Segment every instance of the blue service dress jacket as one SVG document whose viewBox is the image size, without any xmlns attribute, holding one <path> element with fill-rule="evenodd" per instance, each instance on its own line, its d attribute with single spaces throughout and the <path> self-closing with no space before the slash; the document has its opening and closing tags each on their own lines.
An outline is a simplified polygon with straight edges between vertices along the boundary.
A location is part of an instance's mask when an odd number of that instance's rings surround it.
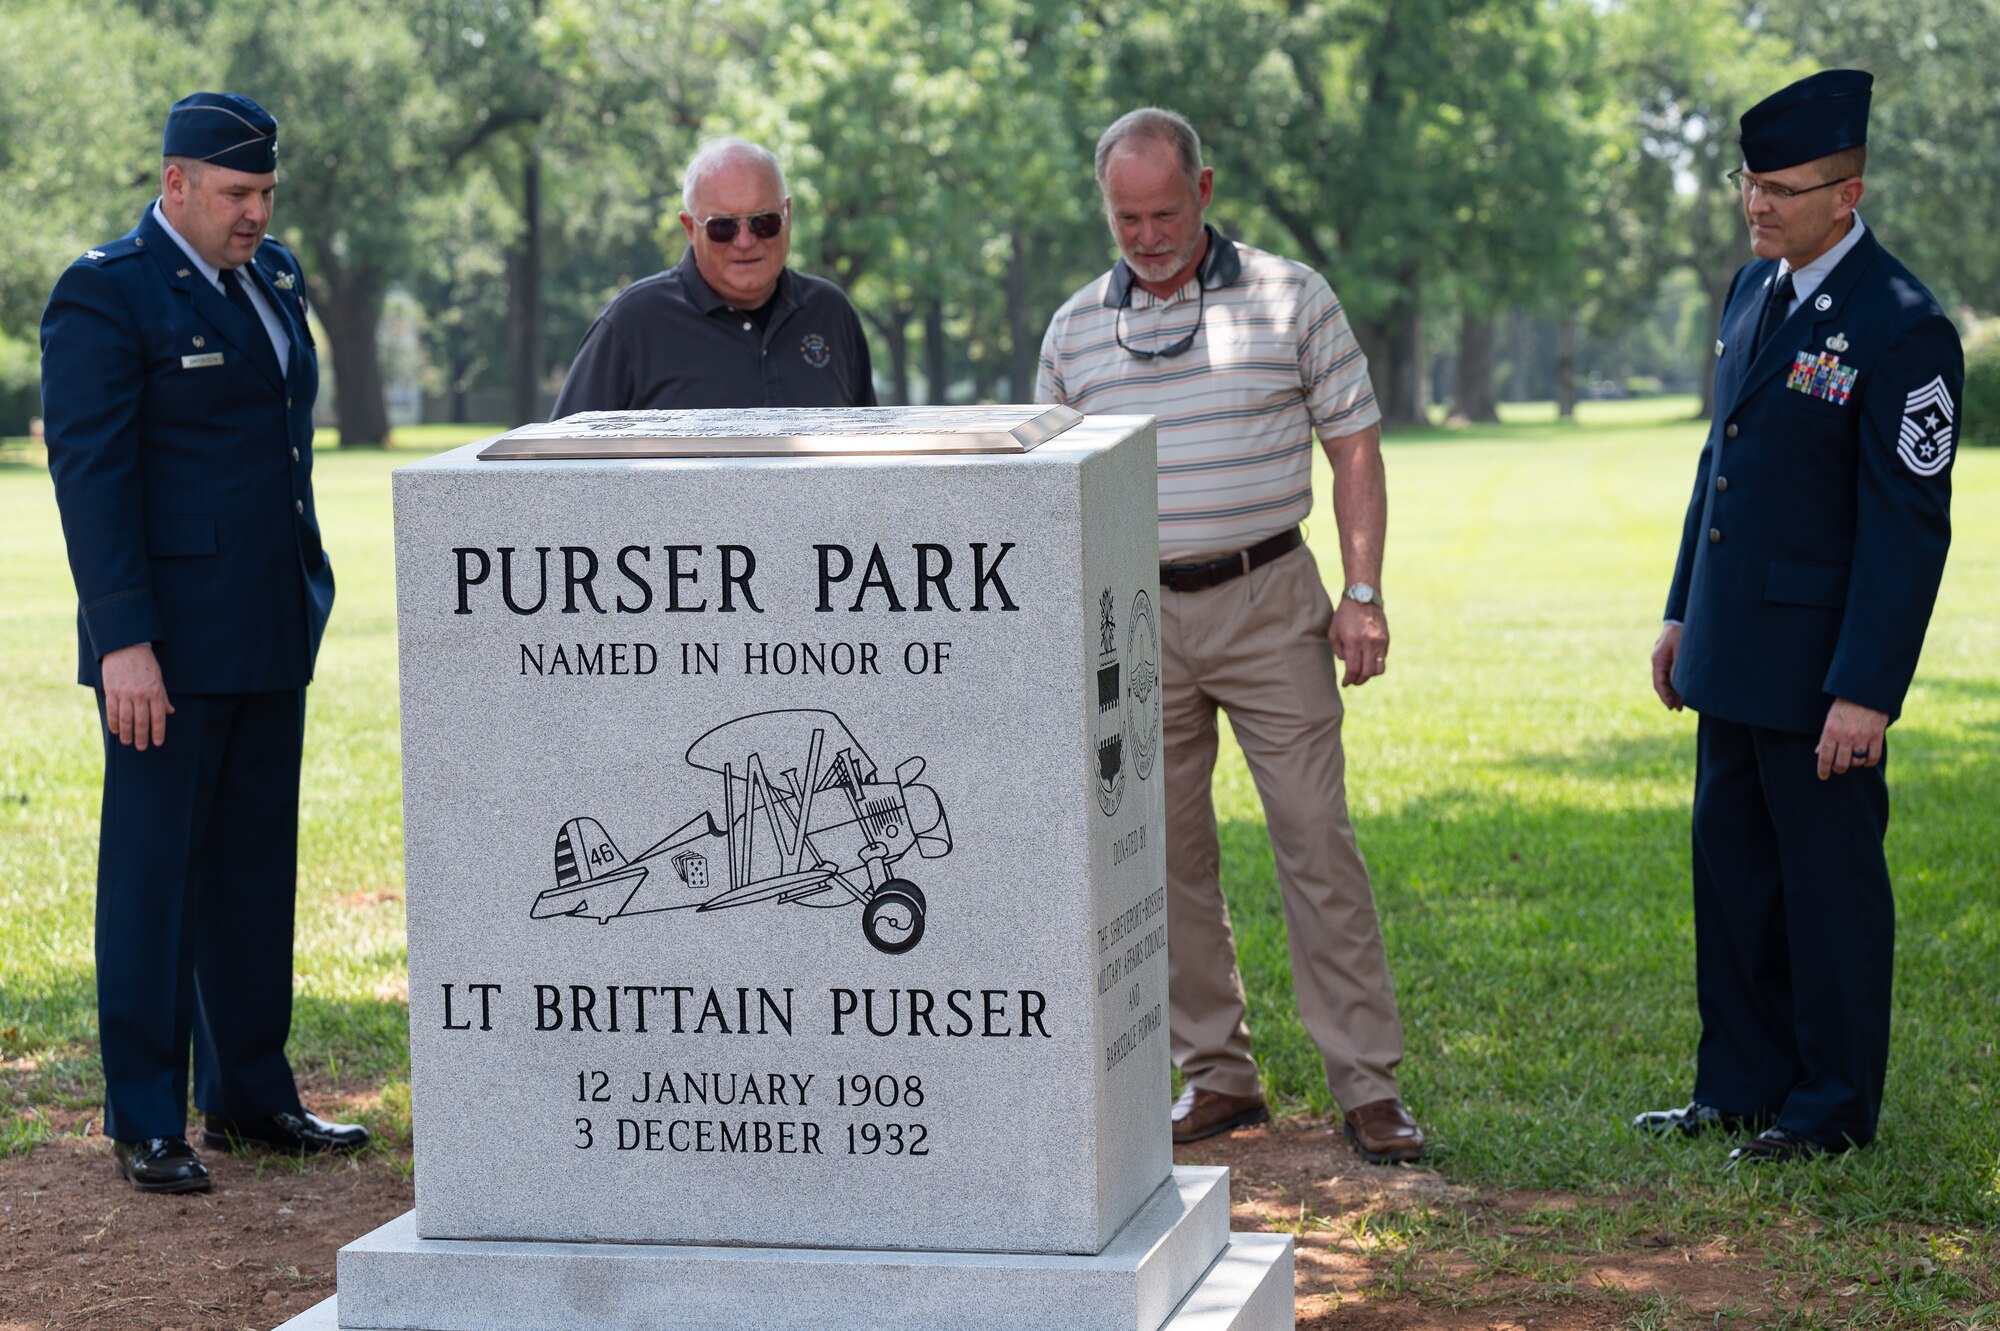
<svg viewBox="0 0 2000 1331">
<path fill-rule="evenodd" d="M 1715 414 L 1699 462 L 1665 617 L 1685 624 L 1672 682 L 1688 706 L 1707 716 L 1753 726 L 1817 736 L 1835 697 L 1898 716 L 1912 678 L 1942 576 L 1949 540 L 1950 467 L 1956 450 L 1964 374 L 1959 336 L 1932 294 L 1868 232 L 1760 348 L 1752 347 L 1778 261 L 1756 260 L 1737 272 L 1716 341 Z"/>
<path fill-rule="evenodd" d="M 321 542 L 311 483 L 312 412 L 318 389 L 317 358 L 307 323 L 306 285 L 295 257 L 283 246 L 267 239 L 242 271 L 282 320 L 291 344 L 284 368 L 264 327 L 234 306 L 194 265 L 149 210 L 132 232 L 79 258 L 58 280 L 42 319 L 42 386 L 49 458 L 79 601 L 79 683 L 98 686 L 102 656 L 135 643 L 153 643 L 168 695 L 248 693 L 306 686 L 334 597 L 334 576 Z"/>
</svg>

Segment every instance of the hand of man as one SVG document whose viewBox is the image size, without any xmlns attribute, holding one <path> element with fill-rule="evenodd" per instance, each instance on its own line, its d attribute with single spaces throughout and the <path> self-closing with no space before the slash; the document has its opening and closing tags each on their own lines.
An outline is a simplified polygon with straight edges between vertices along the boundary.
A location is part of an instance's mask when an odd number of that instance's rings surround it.
<svg viewBox="0 0 2000 1331">
<path fill-rule="evenodd" d="M 157 660 L 150 643 L 140 643 L 107 653 L 101 661 L 107 727 L 123 743 L 143 752 L 150 746 L 164 746 L 167 718 L 175 710 L 168 699 Z"/>
<path fill-rule="evenodd" d="M 1358 686 L 1375 676 L 1385 673 L 1389 639 L 1385 613 L 1379 605 L 1364 605 L 1343 596 L 1336 606 L 1328 636 L 1335 654 L 1344 664 L 1346 670 L 1340 683 L 1345 687 Z"/>
<path fill-rule="evenodd" d="M 1885 755 L 1888 714 L 1844 699 L 1836 699 L 1828 713 L 1816 751 L 1818 778 L 1824 781 L 1831 774 L 1845 774 L 1849 769 L 1879 766 Z"/>
<path fill-rule="evenodd" d="M 1670 710 L 1682 710 L 1684 700 L 1672 683 L 1672 675 L 1677 660 L 1683 629 L 1681 624 L 1666 623 L 1651 653 L 1653 687 L 1663 703 Z"/>
</svg>

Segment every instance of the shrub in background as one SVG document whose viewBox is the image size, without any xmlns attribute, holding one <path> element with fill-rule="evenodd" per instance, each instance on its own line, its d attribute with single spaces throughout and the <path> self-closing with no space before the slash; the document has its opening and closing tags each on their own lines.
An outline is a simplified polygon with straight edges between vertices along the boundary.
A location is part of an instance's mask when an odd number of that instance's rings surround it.
<svg viewBox="0 0 2000 1331">
<path fill-rule="evenodd" d="M 0 437 L 28 435 L 30 419 L 41 414 L 39 391 L 39 351 L 34 341 L 12 337 L 0 330 Z"/>
<path fill-rule="evenodd" d="M 1965 337 L 1966 371 L 1960 438 L 1962 445 L 1972 447 L 2000 447 L 2000 317 L 1972 324 Z"/>
</svg>

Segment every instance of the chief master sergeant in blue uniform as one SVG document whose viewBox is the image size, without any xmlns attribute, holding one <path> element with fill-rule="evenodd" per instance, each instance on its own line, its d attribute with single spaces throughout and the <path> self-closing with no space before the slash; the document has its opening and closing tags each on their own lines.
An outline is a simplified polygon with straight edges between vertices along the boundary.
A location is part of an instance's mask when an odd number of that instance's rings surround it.
<svg viewBox="0 0 2000 1331">
<path fill-rule="evenodd" d="M 57 282 L 42 320 L 42 386 L 49 461 L 79 600 L 79 682 L 96 688 L 106 740 L 95 932 L 100 1038 L 106 1089 L 105 1123 L 119 1173 L 144 1192 L 206 1190 L 209 1173 L 185 1138 L 190 1050 L 207 1146 L 226 1150 L 244 1142 L 289 1151 L 352 1150 L 367 1140 L 362 1127 L 328 1123 L 304 1111 L 284 1051 L 290 1021 L 297 812 L 306 687 L 335 591 L 310 490 L 312 412 L 319 381 L 300 268 L 291 253 L 266 237 L 275 182 L 276 121 L 242 96 L 195 93 L 172 107 L 164 130 L 162 194 L 128 235 L 83 255 Z"/>
<path fill-rule="evenodd" d="M 1742 115 L 1740 186 L 1755 259 L 1735 276 L 1718 335 L 1714 419 L 1700 458 L 1662 632 L 1652 658 L 1654 688 L 1667 707 L 1700 712 L 1693 820 L 1693 872 L 1700 1036 L 1692 1103 L 1639 1116 L 1636 1127 L 1660 1134 L 1763 1128 L 1729 1164 L 1780 1161 L 1867 1144 L 1876 1134 L 1888 1054 L 1894 911 L 1883 846 L 1888 820 L 1885 732 L 1903 707 L 1942 575 L 1949 541 L 1950 469 L 1959 425 L 1963 362 L 1958 336 L 1930 293 L 1869 232 L 1854 209 L 1862 196 L 1871 75 L 1841 69 L 1813 75 L 1778 92 Z"/>
</svg>

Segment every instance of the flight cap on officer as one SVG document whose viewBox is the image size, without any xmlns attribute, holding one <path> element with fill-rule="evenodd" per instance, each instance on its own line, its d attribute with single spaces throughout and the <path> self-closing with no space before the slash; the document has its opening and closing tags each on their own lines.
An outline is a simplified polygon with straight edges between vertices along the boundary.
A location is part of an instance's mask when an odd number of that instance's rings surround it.
<svg viewBox="0 0 2000 1331">
<path fill-rule="evenodd" d="M 1744 163 L 1751 172 L 1773 172 L 1866 144 L 1873 75 L 1861 70 L 1828 70 L 1801 79 L 1754 105 L 1740 117 L 1740 144 Z"/>
<path fill-rule="evenodd" d="M 277 152 L 277 121 L 256 102 L 239 94 L 196 92 L 175 103 L 166 116 L 162 156 L 190 158 L 246 173 L 263 174 L 275 172 Z"/>
</svg>

